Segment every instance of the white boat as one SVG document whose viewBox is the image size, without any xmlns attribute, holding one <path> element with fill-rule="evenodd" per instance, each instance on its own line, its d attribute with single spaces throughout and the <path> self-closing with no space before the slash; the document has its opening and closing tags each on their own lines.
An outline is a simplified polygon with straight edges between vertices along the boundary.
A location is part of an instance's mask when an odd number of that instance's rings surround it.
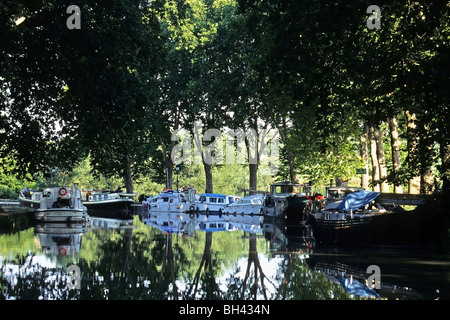
<svg viewBox="0 0 450 320">
<path fill-rule="evenodd" d="M 212 214 L 218 214 L 222 213 L 224 208 L 228 205 L 236 201 L 242 197 L 234 195 L 226 195 L 215 193 L 201 193 L 197 206 L 197 207 L 201 213 Z"/>
<path fill-rule="evenodd" d="M 81 190 L 81 200 L 88 210 L 92 214 L 107 218 L 120 218 L 129 213 L 130 208 L 134 201 L 132 197 L 137 195 L 137 193 L 132 194 L 120 192 L 109 192 L 89 190 Z M 36 191 L 25 188 L 19 191 L 19 202 L 22 207 L 40 208 L 40 204 L 43 194 L 41 191 Z"/>
<path fill-rule="evenodd" d="M 244 215 L 264 215 L 265 199 L 265 195 L 253 195 L 251 196 L 247 196 L 240 199 L 226 206 L 222 211 L 223 214 Z"/>
<path fill-rule="evenodd" d="M 77 184 L 72 187 L 64 187 L 48 188 L 44 189 L 40 202 L 40 207 L 35 210 L 34 216 L 36 220 L 47 222 L 86 222 L 89 217 L 87 213 L 87 208 L 81 203 L 81 194 Z"/>
<path fill-rule="evenodd" d="M 289 182 L 280 182 L 271 185 L 271 192 L 266 195 L 261 194 L 244 197 L 233 203 L 227 206 L 223 210 L 224 214 L 263 215 L 272 218 L 285 218 L 291 216 L 297 217 L 302 215 L 303 208 L 308 200 L 305 193 L 301 191 L 305 186 L 297 183 Z"/>
<path fill-rule="evenodd" d="M 199 212 L 198 205 L 196 201 L 195 192 L 195 188 L 184 188 L 183 192 L 179 192 L 171 190 L 165 190 L 161 193 L 155 197 L 147 199 L 145 203 L 149 213 L 162 213 L 166 212 L 185 213 L 189 212 L 190 213 Z"/>
</svg>

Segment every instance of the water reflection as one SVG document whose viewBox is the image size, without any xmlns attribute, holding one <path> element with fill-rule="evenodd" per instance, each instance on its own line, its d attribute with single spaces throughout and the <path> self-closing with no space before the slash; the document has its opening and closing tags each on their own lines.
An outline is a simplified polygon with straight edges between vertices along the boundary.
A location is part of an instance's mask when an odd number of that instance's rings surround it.
<svg viewBox="0 0 450 320">
<path fill-rule="evenodd" d="M 11 299 L 261 299 L 355 299 L 366 298 L 421 299 L 449 298 L 450 265 L 448 256 L 434 256 L 433 260 L 428 256 L 381 250 L 361 251 L 361 249 L 316 248 L 314 238 L 310 229 L 301 224 L 282 225 L 266 221 L 259 216 L 229 216 L 163 213 L 158 215 L 124 220 L 101 218 L 94 218 L 86 225 L 37 224 L 32 228 L 9 234 L 0 235 L 0 298 Z M 376 290 L 367 281 L 369 274 L 365 271 L 370 264 L 380 265 L 382 275 L 382 287 Z M 81 271 L 80 289 L 69 289 L 67 267 L 77 265 Z M 405 262 L 409 269 L 405 271 Z"/>
<path fill-rule="evenodd" d="M 75 257 L 78 253 L 81 247 L 81 243 L 82 235 L 86 232 L 87 228 L 86 224 L 75 224 L 67 223 L 69 224 L 51 223 L 40 223 L 35 225 L 34 230 L 39 239 L 40 247 L 43 254 L 53 256 L 65 256 L 67 255 Z"/>
</svg>

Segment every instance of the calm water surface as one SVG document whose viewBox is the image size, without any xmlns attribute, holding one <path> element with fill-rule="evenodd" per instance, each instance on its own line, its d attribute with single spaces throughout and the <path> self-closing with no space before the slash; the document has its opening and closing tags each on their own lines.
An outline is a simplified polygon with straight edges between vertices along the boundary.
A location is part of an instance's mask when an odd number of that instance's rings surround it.
<svg viewBox="0 0 450 320">
<path fill-rule="evenodd" d="M 229 300 L 272 299 L 298 300 L 303 299 L 450 299 L 450 252 L 437 253 L 429 249 L 347 248 L 315 245 L 311 231 L 300 225 L 279 225 L 265 221 L 258 217 L 233 217 L 173 215 L 163 214 L 157 219 L 112 220 L 92 217 L 93 222 L 86 226 L 39 224 L 5 230 L 0 233 L 0 299 L 165 299 L 225 299 Z M 366 269 L 371 265 L 380 267 L 381 285 L 378 290 L 366 280 L 371 274 Z M 75 273 L 67 273 L 71 266 L 75 266 Z"/>
</svg>

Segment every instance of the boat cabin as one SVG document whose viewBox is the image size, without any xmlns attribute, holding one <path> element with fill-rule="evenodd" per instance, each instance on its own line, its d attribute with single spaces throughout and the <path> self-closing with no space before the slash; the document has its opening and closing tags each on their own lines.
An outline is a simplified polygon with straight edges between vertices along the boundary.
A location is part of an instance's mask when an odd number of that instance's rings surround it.
<svg viewBox="0 0 450 320">
<path fill-rule="evenodd" d="M 172 190 L 165 190 L 157 196 L 152 199 L 151 202 L 156 203 L 175 203 L 186 202 L 185 198 L 183 193 L 179 193 Z"/>
<path fill-rule="evenodd" d="M 226 205 L 232 203 L 241 197 L 230 195 L 226 195 L 214 193 L 204 193 L 200 195 L 199 201 L 204 203 L 213 204 Z"/>
<path fill-rule="evenodd" d="M 326 190 L 326 200 L 329 202 L 339 201 L 344 199 L 348 194 L 360 191 L 364 191 L 364 188 L 356 187 L 338 186 L 340 187 L 327 187 Z"/>
<path fill-rule="evenodd" d="M 248 196 L 240 199 L 234 204 L 238 206 L 245 205 L 263 205 L 264 201 L 264 196 L 262 195 L 255 195 L 253 196 Z"/>
<path fill-rule="evenodd" d="M 295 182 L 285 181 L 283 182 L 279 182 L 271 185 L 270 187 L 271 191 L 271 195 L 277 197 L 287 197 L 296 195 L 299 196 L 304 196 L 307 194 L 305 193 L 310 193 L 310 186 L 306 186 L 302 184 L 297 183 Z"/>
</svg>

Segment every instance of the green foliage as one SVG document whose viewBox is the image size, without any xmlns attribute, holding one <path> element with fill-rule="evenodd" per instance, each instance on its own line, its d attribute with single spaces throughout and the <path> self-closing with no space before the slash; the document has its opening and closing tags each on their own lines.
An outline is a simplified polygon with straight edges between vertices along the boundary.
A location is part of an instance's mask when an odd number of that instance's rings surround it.
<svg viewBox="0 0 450 320">
<path fill-rule="evenodd" d="M 304 1 L 202 0 L 121 1 L 77 2 L 82 9 L 82 27 L 79 31 L 66 29 L 67 4 L 55 1 L 20 2 L 6 1 L 0 11 L 2 36 L 0 50 L 5 59 L 0 70 L 0 121 L 1 155 L 17 161 L 12 168 L 22 175 L 41 173 L 43 178 L 48 179 L 53 168 L 69 173 L 74 165 L 89 156 L 95 175 L 116 180 L 120 178 L 129 189 L 131 181 L 130 173 L 145 184 L 166 182 L 166 170 L 173 181 L 170 154 L 174 144 L 170 137 L 172 132 L 182 127 L 192 131 L 195 122 L 200 121 L 204 128 L 250 128 L 260 130 L 268 126 L 281 130 L 283 147 L 281 177 L 297 177 L 321 183 L 336 175 L 350 178 L 359 165 L 358 142 L 364 122 L 374 126 L 385 125 L 387 117 L 394 116 L 401 120 L 406 110 L 417 115 L 418 147 L 402 154 L 401 180 L 422 173 L 434 165 L 445 185 L 450 179 L 448 90 L 449 74 L 450 3 L 440 1 L 422 2 L 382 1 L 376 4 L 382 9 L 381 29 L 368 30 L 365 1 L 351 2 Z M 211 181 L 224 188 L 210 173 L 221 174 L 216 168 L 206 167 L 205 187 L 212 188 Z M 249 180 L 257 181 L 254 166 L 249 166 Z M 405 125 L 400 127 L 401 142 L 406 145 Z M 155 190 L 158 185 L 148 185 L 142 192 Z M 14 21 L 22 15 L 26 20 L 17 26 Z M 391 156 L 385 142 L 388 164 Z M 399 179 L 390 172 L 389 180 Z M 187 181 L 203 187 L 200 181 Z"/>
</svg>

